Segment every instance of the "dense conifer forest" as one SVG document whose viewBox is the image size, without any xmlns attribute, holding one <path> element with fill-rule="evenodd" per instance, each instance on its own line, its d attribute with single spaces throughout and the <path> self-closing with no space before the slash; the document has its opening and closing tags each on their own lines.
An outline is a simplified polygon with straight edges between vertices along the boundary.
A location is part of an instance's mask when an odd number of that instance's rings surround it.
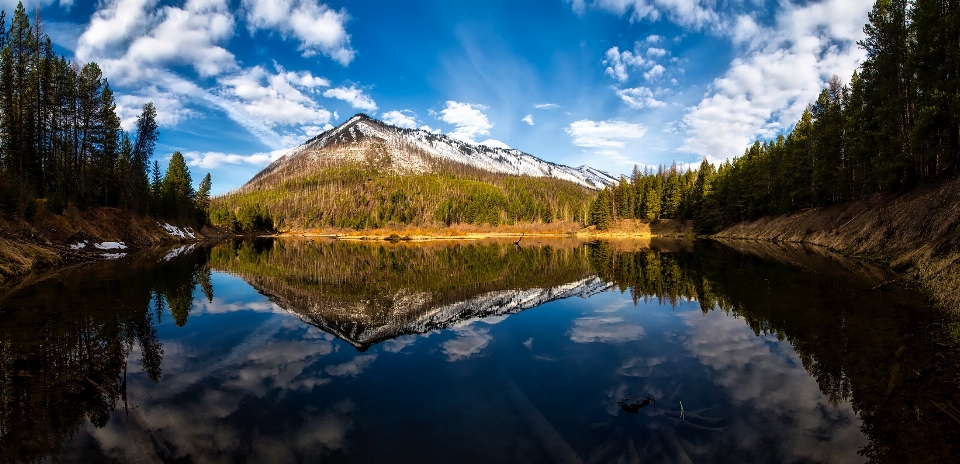
<svg viewBox="0 0 960 464">
<path fill-rule="evenodd" d="M 6 12 L 0 13 L 0 213 L 29 219 L 40 207 L 57 214 L 72 205 L 83 208 L 99 206 L 120 207 L 141 213 L 181 220 L 205 220 L 205 205 L 209 200 L 210 179 L 208 174 L 197 193 L 193 189 L 189 172 L 182 156 L 175 152 L 165 173 L 161 174 L 159 164 L 154 161 L 152 181 L 148 176 L 158 134 L 156 107 L 146 102 L 136 122 L 135 137 L 122 129 L 113 92 L 97 63 L 80 63 L 55 55 L 38 8 L 30 20 L 21 2 L 15 10 L 8 29 Z"/>
<path fill-rule="evenodd" d="M 655 219 L 662 218 L 693 219 L 697 233 L 710 233 L 737 222 L 853 200 L 870 195 L 902 192 L 938 179 L 956 175 L 960 166 L 960 2 L 953 0 L 877 0 L 870 14 L 860 46 L 866 51 L 866 59 L 845 85 L 835 75 L 814 103 L 810 104 L 790 133 L 768 141 L 756 141 L 742 156 L 714 165 L 704 160 L 697 171 L 681 173 L 676 167 L 635 174 L 599 194 L 591 208 L 590 222 L 602 228 L 617 218 Z"/>
</svg>

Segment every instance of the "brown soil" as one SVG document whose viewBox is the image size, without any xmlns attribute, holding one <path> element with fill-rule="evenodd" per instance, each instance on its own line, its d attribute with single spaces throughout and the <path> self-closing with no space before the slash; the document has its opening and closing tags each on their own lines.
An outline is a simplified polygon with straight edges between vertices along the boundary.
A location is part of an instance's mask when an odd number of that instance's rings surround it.
<svg viewBox="0 0 960 464">
<path fill-rule="evenodd" d="M 722 239 L 743 239 L 814 244 L 845 255 L 873 259 L 889 264 L 892 268 L 916 278 L 928 291 L 936 304 L 956 314 L 960 314 L 960 213 L 960 178 L 953 178 L 897 196 L 873 196 L 855 202 L 804 211 L 793 215 L 766 218 L 736 225 L 720 232 L 715 236 Z"/>
<path fill-rule="evenodd" d="M 89 246 L 85 249 L 74 250 L 69 245 L 85 241 L 90 244 L 101 242 L 123 242 L 128 248 L 121 251 L 128 253 L 154 246 L 177 243 L 185 240 L 169 235 L 154 218 L 137 216 L 126 211 L 113 208 L 97 208 L 83 211 L 72 207 L 59 214 L 40 211 L 30 221 L 0 217 L 0 286 L 7 286 L 27 278 L 30 274 L 42 272 L 80 262 L 104 259 L 102 254 Z M 201 236 L 214 231 L 203 230 Z"/>
</svg>

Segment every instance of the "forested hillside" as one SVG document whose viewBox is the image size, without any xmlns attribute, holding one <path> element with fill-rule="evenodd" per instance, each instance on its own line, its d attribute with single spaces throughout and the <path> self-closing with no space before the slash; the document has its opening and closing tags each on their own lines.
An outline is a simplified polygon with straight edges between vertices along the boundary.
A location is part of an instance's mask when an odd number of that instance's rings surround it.
<svg viewBox="0 0 960 464">
<path fill-rule="evenodd" d="M 307 229 L 329 227 L 359 229 L 371 229 L 389 226 L 449 226 L 453 224 L 485 224 L 496 225 L 529 222 L 549 223 L 557 220 L 584 222 L 594 192 L 571 182 L 552 178 L 538 178 L 489 173 L 470 168 L 449 166 L 433 173 L 398 173 L 385 167 L 367 163 L 350 163 L 332 167 L 266 187 L 236 193 L 212 199 L 210 217 L 213 224 L 238 230 L 281 228 Z"/>
<path fill-rule="evenodd" d="M 949 0 L 878 0 L 872 9 L 861 45 L 868 56 L 846 85 L 834 75 L 816 101 L 810 104 L 790 133 L 765 142 L 756 141 L 743 155 L 715 166 L 704 161 L 697 172 L 678 175 L 674 169 L 634 176 L 605 192 L 601 192 L 591 209 L 591 222 L 602 227 L 612 218 L 692 218 L 698 233 L 710 233 L 737 222 L 863 198 L 868 195 L 903 192 L 938 179 L 956 175 L 960 166 L 960 2 Z"/>
<path fill-rule="evenodd" d="M 159 163 L 154 163 L 152 183 L 148 175 L 158 133 L 156 109 L 152 103 L 145 104 L 136 123 L 136 137 L 122 130 L 113 92 L 96 62 L 82 64 L 55 55 L 38 9 L 30 21 L 21 2 L 16 9 L 8 29 L 6 13 L 0 13 L 0 213 L 29 219 L 39 206 L 57 214 L 70 205 L 81 207 L 103 206 L 122 207 L 131 211 L 184 220 L 202 220 L 209 193 L 209 174 L 199 192 L 193 192 L 190 175 L 182 156 L 175 154 L 165 174 L 161 175 Z"/>
</svg>

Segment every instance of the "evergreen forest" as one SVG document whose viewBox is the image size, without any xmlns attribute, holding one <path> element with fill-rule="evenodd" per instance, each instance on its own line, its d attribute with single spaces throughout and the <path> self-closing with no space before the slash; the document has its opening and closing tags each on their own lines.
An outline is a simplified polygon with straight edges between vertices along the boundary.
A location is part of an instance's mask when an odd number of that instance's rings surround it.
<svg viewBox="0 0 960 464">
<path fill-rule="evenodd" d="M 283 228 L 314 228 L 331 227 L 357 229 L 372 229 L 394 225 L 449 226 L 456 224 L 489 224 L 494 226 L 521 223 L 550 223 L 555 221 L 586 222 L 587 211 L 595 194 L 584 187 L 560 179 L 523 177 L 490 173 L 459 165 L 442 166 L 432 173 L 398 173 L 384 166 L 366 163 L 348 163 L 285 179 L 281 182 L 240 191 L 213 199 L 210 208 L 210 222 L 221 227 L 243 231 Z"/>
<path fill-rule="evenodd" d="M 866 59 L 845 85 L 837 75 L 830 79 L 815 102 L 809 105 L 789 134 L 766 141 L 756 141 L 743 155 L 716 165 L 704 160 L 696 172 L 680 172 L 675 166 L 654 172 L 634 170 L 633 176 L 601 192 L 591 206 L 589 222 L 603 229 L 619 218 L 655 220 L 661 218 L 693 219 L 697 233 L 711 233 L 737 222 L 859 199 L 869 195 L 897 193 L 957 174 L 960 162 L 960 2 L 955 0 L 878 0 L 869 14 L 869 23 L 863 28 L 867 37 L 858 44 L 866 51 Z"/>
<path fill-rule="evenodd" d="M 166 171 L 161 175 L 159 163 L 150 164 L 159 134 L 156 109 L 152 103 L 145 103 L 135 125 L 135 136 L 122 130 L 112 89 L 96 63 L 79 63 L 55 54 L 38 8 L 30 20 L 21 2 L 16 8 L 8 29 L 6 12 L 0 12 L 0 213 L 30 219 L 40 207 L 57 214 L 70 205 L 82 208 L 103 206 L 124 208 L 138 213 L 189 221 L 205 221 L 210 187 L 209 173 L 195 193 L 190 174 L 182 155 L 175 152 Z"/>
</svg>

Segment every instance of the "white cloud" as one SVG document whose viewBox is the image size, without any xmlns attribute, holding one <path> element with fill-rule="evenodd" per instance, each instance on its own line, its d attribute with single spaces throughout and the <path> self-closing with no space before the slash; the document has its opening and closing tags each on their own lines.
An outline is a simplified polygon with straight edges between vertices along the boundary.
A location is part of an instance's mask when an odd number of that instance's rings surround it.
<svg viewBox="0 0 960 464">
<path fill-rule="evenodd" d="M 615 164 L 630 166 L 637 165 L 642 165 L 644 164 L 625 156 L 616 150 L 608 149 L 594 150 L 592 154 L 602 159 Z"/>
<path fill-rule="evenodd" d="M 659 79 L 663 75 L 665 68 L 659 64 L 655 64 L 649 71 L 644 72 L 644 76 L 645 80 L 650 81 L 654 81 Z"/>
<path fill-rule="evenodd" d="M 157 9 L 154 0 L 113 0 L 95 13 L 88 28 L 79 39 L 76 54 L 81 62 L 97 61 L 110 78 L 124 84 L 143 82 L 151 77 L 150 71 L 160 66 L 189 65 L 202 77 L 214 76 L 237 69 L 234 55 L 216 43 L 227 41 L 234 33 L 234 20 L 225 0 L 188 0 L 182 8 L 167 6 Z"/>
<path fill-rule="evenodd" d="M 869 0 L 827 0 L 822 2 L 803 5 L 788 4 L 777 16 L 775 25 L 762 28 L 751 20 L 741 19 L 733 32 L 734 39 L 744 50 L 744 54 L 734 60 L 725 74 L 714 81 L 706 98 L 689 110 L 682 120 L 688 136 L 681 148 L 716 161 L 737 156 L 756 138 L 770 138 L 792 126 L 810 101 L 814 100 L 827 80 L 834 74 L 845 78 L 851 74 L 865 54 L 855 43 L 863 37 L 862 28 L 873 2 Z"/>
<path fill-rule="evenodd" d="M 328 124 L 332 115 L 314 99 L 323 88 L 331 86 L 329 80 L 306 72 L 287 71 L 275 63 L 275 73 L 260 66 L 243 69 L 223 46 L 234 34 L 235 22 L 226 0 L 189 0 L 181 7 L 159 6 L 156 0 L 104 0 L 77 42 L 76 57 L 82 62 L 98 62 L 117 92 L 118 106 L 125 125 L 129 126 L 146 97 L 153 100 L 158 109 L 158 119 L 162 125 L 171 126 L 197 114 L 185 106 L 199 104 L 220 110 L 272 149 L 289 148 L 305 140 L 305 132 Z M 173 66 L 190 66 L 200 78 L 213 77 L 214 87 L 204 87 L 186 77 L 172 71 Z"/>
<path fill-rule="evenodd" d="M 492 340 L 492 336 L 488 334 L 489 329 L 481 328 L 475 329 L 469 326 L 464 328 L 453 329 L 457 337 L 442 343 L 441 346 L 443 353 L 447 355 L 447 361 L 452 362 L 469 358 L 478 353 Z"/>
<path fill-rule="evenodd" d="M 377 358 L 377 355 L 373 354 L 369 355 L 363 355 L 357 356 L 346 363 L 326 367 L 325 372 L 330 375 L 335 376 L 349 376 L 353 377 L 360 374 L 364 370 Z"/>
<path fill-rule="evenodd" d="M 319 125 L 329 122 L 332 114 L 302 92 L 314 92 L 316 88 L 330 85 L 326 79 L 314 77 L 308 72 L 288 72 L 279 67 L 278 73 L 272 73 L 261 67 L 257 66 L 238 73 L 218 79 L 223 89 L 218 93 L 224 97 L 236 97 L 228 103 L 249 117 L 269 126 L 310 124 Z"/>
<path fill-rule="evenodd" d="M 289 150 L 285 149 L 280 149 L 269 152 L 255 153 L 251 155 L 245 155 L 231 154 L 219 152 L 208 152 L 188 151 L 183 153 L 188 165 L 207 169 L 211 169 L 219 167 L 225 164 L 248 164 L 258 166 L 265 166 L 284 155 Z"/>
<path fill-rule="evenodd" d="M 533 117 L 532 114 L 528 114 L 522 118 L 522 121 L 525 122 L 531 126 L 535 125 L 535 122 Z"/>
<path fill-rule="evenodd" d="M 345 66 L 353 60 L 355 52 L 350 45 L 350 37 L 345 28 L 345 24 L 350 18 L 345 9 L 336 11 L 324 4 L 319 3 L 315 0 L 243 0 L 242 5 L 246 11 L 246 17 L 251 33 L 259 29 L 270 29 L 277 30 L 286 37 L 291 35 L 300 41 L 299 50 L 307 57 L 320 53 Z"/>
<path fill-rule="evenodd" d="M 573 139 L 574 144 L 581 147 L 622 147 L 629 141 L 641 139 L 645 134 L 647 129 L 642 124 L 632 123 L 616 120 L 602 121 L 598 122 L 584 119 L 570 124 L 566 131 Z"/>
<path fill-rule="evenodd" d="M 650 44 L 656 44 L 662 41 L 664 37 L 655 34 L 649 36 L 645 39 L 645 43 Z"/>
<path fill-rule="evenodd" d="M 7 13 L 7 19 L 9 22 L 13 12 L 19 3 L 22 1 L 28 14 L 32 14 L 34 6 L 45 7 L 56 2 L 58 0 L 0 0 L 0 8 Z M 74 4 L 74 0 L 59 0 L 59 6 L 68 11 Z"/>
<path fill-rule="evenodd" d="M 660 101 L 655 98 L 654 93 L 650 88 L 643 87 L 620 89 L 616 90 L 617 95 L 629 106 L 636 109 L 662 107 L 666 105 L 663 101 Z"/>
<path fill-rule="evenodd" d="M 560 105 L 553 103 L 539 103 L 541 104 L 536 104 L 535 103 L 534 108 L 539 109 L 555 109 L 559 108 Z"/>
<path fill-rule="evenodd" d="M 509 145 L 501 141 L 494 139 L 486 139 L 478 144 L 486 146 L 493 148 L 510 149 Z"/>
<path fill-rule="evenodd" d="M 629 79 L 631 69 L 646 69 L 642 76 L 648 81 L 654 81 L 659 79 L 667 69 L 655 60 L 667 56 L 668 52 L 662 48 L 648 47 L 643 51 L 644 42 L 638 41 L 634 43 L 634 51 L 620 51 L 619 47 L 614 46 L 606 51 L 602 63 L 605 67 L 605 74 L 622 83 Z M 649 58 L 644 58 L 644 53 Z"/>
<path fill-rule="evenodd" d="M 413 129 L 417 128 L 416 116 L 412 111 L 404 109 L 406 110 L 395 110 L 387 112 L 382 115 L 382 118 L 385 123 L 402 128 Z"/>
<path fill-rule="evenodd" d="M 639 67 L 645 64 L 646 60 L 639 54 L 628 51 L 620 52 L 619 47 L 615 46 L 608 49 L 602 62 L 606 66 L 605 73 L 611 77 L 621 82 L 625 82 L 629 78 L 628 69 L 632 67 Z"/>
<path fill-rule="evenodd" d="M 654 47 L 647 48 L 647 56 L 657 58 L 664 57 L 667 53 L 666 49 Z"/>
<path fill-rule="evenodd" d="M 362 89 L 359 89 L 355 86 L 348 87 L 342 87 L 332 88 L 324 92 L 323 95 L 328 98 L 334 98 L 342 100 L 348 103 L 354 108 L 371 112 L 376 112 L 377 106 L 373 99 L 364 93 Z"/>
<path fill-rule="evenodd" d="M 151 101 L 157 109 L 157 122 L 160 127 L 173 127 L 183 120 L 198 116 L 198 112 L 184 107 L 183 102 L 173 94 L 160 91 L 156 86 L 150 86 L 135 95 L 121 95 L 116 98 L 116 111 L 121 120 L 121 125 L 124 130 L 130 131 L 134 128 L 137 117 L 141 116 L 143 105 Z"/>
<path fill-rule="evenodd" d="M 630 21 L 637 21 L 646 20 L 655 21 L 659 19 L 665 14 L 674 22 L 682 26 L 701 28 L 705 26 L 716 26 L 720 20 L 720 16 L 715 10 L 701 6 L 701 3 L 715 6 L 717 2 L 704 2 L 696 0 L 595 0 L 595 6 L 618 15 L 629 14 Z"/>
<path fill-rule="evenodd" d="M 625 359 L 616 371 L 618 375 L 629 377 L 639 377 L 643 378 L 652 375 L 655 367 L 664 363 L 666 359 L 661 357 L 645 358 L 637 358 Z"/>
<path fill-rule="evenodd" d="M 418 340 L 418 336 L 414 335 L 407 335 L 392 339 L 387 341 L 380 345 L 384 351 L 392 353 L 399 353 L 408 346 L 412 346 Z"/>
<path fill-rule="evenodd" d="M 586 6 L 586 0 L 564 0 L 571 3 L 572 9 L 576 14 L 581 15 L 585 12 Z"/>
<path fill-rule="evenodd" d="M 38 6 L 42 8 L 52 4 L 57 3 L 57 0 L 0 0 L 0 9 L 1 9 L 7 12 L 7 20 L 9 21 L 17 5 L 22 2 L 28 14 L 32 14 L 34 7 Z M 74 0 L 59 0 L 59 6 L 68 11 L 74 4 Z"/>
<path fill-rule="evenodd" d="M 719 311 L 712 311 L 704 315 L 697 312 L 680 313 L 679 317 L 689 326 L 683 341 L 684 346 L 709 373 L 710 380 L 724 390 L 732 402 L 729 432 L 735 433 L 740 443 L 770 442 L 770 455 L 793 455 L 793 462 L 839 462 L 856 460 L 855 450 L 864 448 L 868 440 L 860 430 L 861 423 L 849 401 L 833 404 L 821 390 L 816 379 L 803 368 L 803 362 L 791 346 L 789 340 L 777 340 L 775 335 L 757 335 L 740 319 L 726 315 Z"/>
<path fill-rule="evenodd" d="M 645 334 L 644 329 L 637 325 L 625 323 L 621 317 L 585 317 L 574 320 L 574 326 L 569 333 L 570 339 L 576 343 L 588 343 L 592 342 L 609 343 L 620 343 L 642 339 Z"/>
<path fill-rule="evenodd" d="M 237 67 L 234 55 L 215 43 L 229 39 L 234 33 L 234 19 L 225 0 L 188 0 L 183 8 L 163 7 L 163 21 L 148 35 L 137 39 L 130 46 L 127 53 L 137 63 L 152 65 L 157 64 L 189 64 L 203 77 L 214 76 Z"/>
<path fill-rule="evenodd" d="M 76 56 L 83 61 L 93 61 L 93 59 L 110 55 L 113 47 L 120 45 L 132 38 L 134 34 L 148 28 L 151 21 L 156 20 L 156 0 L 105 0 L 97 11 L 92 15 L 89 25 L 78 40 Z"/>
<path fill-rule="evenodd" d="M 481 110 L 486 110 L 485 106 L 477 104 L 464 103 L 453 101 L 447 101 L 444 109 L 439 112 L 441 121 L 453 125 L 457 128 L 448 134 L 450 137 L 470 143 L 476 143 L 477 136 L 490 135 L 489 130 L 494 126 L 489 121 L 487 117 Z"/>
</svg>

